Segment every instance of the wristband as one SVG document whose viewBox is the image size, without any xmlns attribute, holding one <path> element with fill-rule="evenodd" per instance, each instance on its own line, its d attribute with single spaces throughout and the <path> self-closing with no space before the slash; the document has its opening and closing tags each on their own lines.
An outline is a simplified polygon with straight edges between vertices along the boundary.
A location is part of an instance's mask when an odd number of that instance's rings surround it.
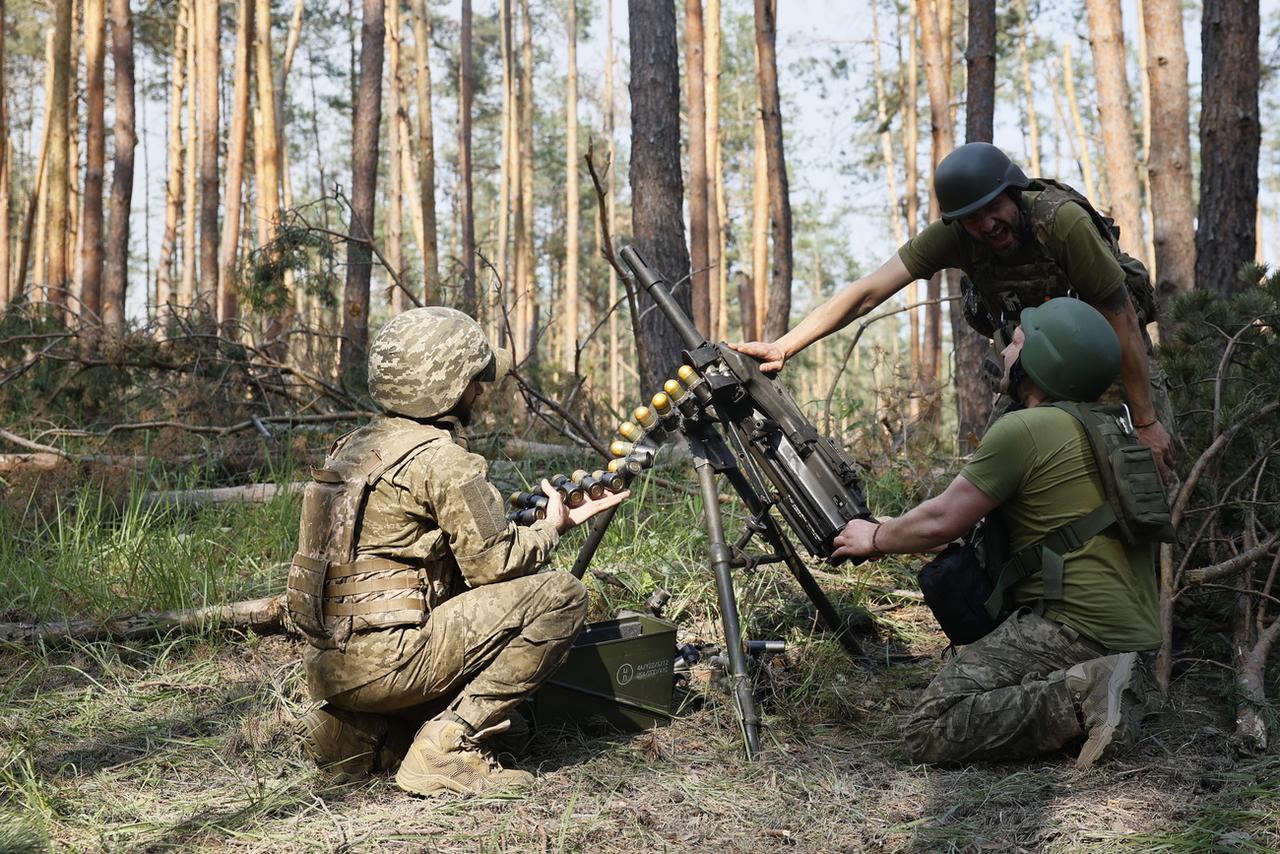
<svg viewBox="0 0 1280 854">
<path fill-rule="evenodd" d="M 1135 424 L 1134 427 L 1136 429 L 1144 429 L 1151 426 L 1160 420 L 1157 418 L 1153 418 L 1152 420 L 1143 424 Z"/>
<path fill-rule="evenodd" d="M 873 532 L 871 543 L 873 550 L 877 556 L 882 556 L 885 554 L 879 548 L 876 542 L 876 538 L 881 527 L 884 524 L 878 521 Z"/>
</svg>

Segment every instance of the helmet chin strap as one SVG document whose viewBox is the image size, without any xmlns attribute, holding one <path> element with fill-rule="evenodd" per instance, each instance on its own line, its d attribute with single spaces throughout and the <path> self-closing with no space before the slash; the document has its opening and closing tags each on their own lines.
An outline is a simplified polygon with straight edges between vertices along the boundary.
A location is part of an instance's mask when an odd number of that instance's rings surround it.
<svg viewBox="0 0 1280 854">
<path fill-rule="evenodd" d="M 1020 408 L 1025 407 L 1026 401 L 1022 398 L 1020 390 L 1023 380 L 1029 378 L 1021 362 L 1021 357 L 1020 355 L 1009 368 L 1007 394 Z"/>
</svg>

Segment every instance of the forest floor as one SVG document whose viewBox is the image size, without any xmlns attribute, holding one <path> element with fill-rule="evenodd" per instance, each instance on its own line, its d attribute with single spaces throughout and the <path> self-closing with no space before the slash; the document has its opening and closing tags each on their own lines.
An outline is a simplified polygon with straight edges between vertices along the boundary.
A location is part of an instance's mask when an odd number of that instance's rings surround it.
<svg viewBox="0 0 1280 854">
<path fill-rule="evenodd" d="M 856 667 L 831 637 L 814 631 L 802 597 L 783 571 L 765 571 L 739 585 L 749 635 L 786 638 L 789 650 L 768 669 L 763 755 L 757 763 L 744 762 L 732 710 L 718 690 L 694 695 L 668 727 L 631 735 L 540 734 L 517 764 L 538 774 L 531 790 L 499 797 L 418 799 L 400 792 L 386 775 L 347 785 L 332 785 L 300 756 L 292 735 L 292 722 L 310 707 L 300 675 L 301 644 L 292 638 L 209 631 L 134 641 L 0 649 L 0 850 L 419 851 L 474 852 L 1244 851 L 1280 851 L 1280 757 L 1237 759 L 1230 745 L 1229 673 L 1193 664 L 1176 678 L 1167 711 L 1149 720 L 1143 740 L 1130 756 L 1081 775 L 1068 756 L 949 769 L 913 765 L 899 741 L 903 717 L 937 668 L 945 644 L 924 607 L 888 592 L 909 585 L 909 566 L 890 565 L 822 576 L 838 604 L 860 603 L 876 613 L 879 637 L 866 643 L 879 665 Z M 83 491 L 44 526 L 0 533 L 0 620 L 120 611 L 149 601 L 158 607 L 246 598 L 277 590 L 296 530 L 297 496 L 250 507 L 152 513 L 131 502 L 104 520 Z M 697 502 L 640 491 L 607 539 L 596 564 L 612 581 L 591 581 L 593 618 L 640 603 L 655 586 L 668 587 L 683 639 L 714 639 L 714 595 L 701 565 L 702 534 L 671 519 L 697 520 Z M 572 560 L 572 542 L 557 556 L 557 566 Z M 177 560 L 185 572 L 157 571 Z"/>
</svg>

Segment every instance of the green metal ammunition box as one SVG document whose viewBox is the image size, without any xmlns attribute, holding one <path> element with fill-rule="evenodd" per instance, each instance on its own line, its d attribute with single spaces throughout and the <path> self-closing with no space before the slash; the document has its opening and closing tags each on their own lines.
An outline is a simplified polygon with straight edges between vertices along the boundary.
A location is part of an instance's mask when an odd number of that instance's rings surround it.
<svg viewBox="0 0 1280 854">
<path fill-rule="evenodd" d="M 584 726 L 601 721 L 620 731 L 636 731 L 670 723 L 674 675 L 675 625 L 651 616 L 636 614 L 587 625 L 575 641 L 564 664 L 530 699 L 530 710 L 535 728 L 548 729 L 569 725 Z"/>
</svg>

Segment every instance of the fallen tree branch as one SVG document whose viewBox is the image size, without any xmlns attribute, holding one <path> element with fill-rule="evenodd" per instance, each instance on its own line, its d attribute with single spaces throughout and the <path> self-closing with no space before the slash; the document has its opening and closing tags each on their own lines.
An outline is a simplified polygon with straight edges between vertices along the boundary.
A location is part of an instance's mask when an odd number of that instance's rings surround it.
<svg viewBox="0 0 1280 854">
<path fill-rule="evenodd" d="M 236 502 L 257 503 L 266 503 L 279 496 L 290 495 L 300 492 L 306 487 L 306 482 L 293 482 L 284 484 L 264 483 L 257 483 L 240 486 L 202 489 L 155 491 L 147 491 L 142 498 L 142 505 L 148 508 L 165 505 L 184 507 L 214 505 Z"/>
<path fill-rule="evenodd" d="M 1187 573 L 1187 587 L 1196 585 L 1233 574 L 1267 554 L 1280 537 L 1274 534 L 1265 541 L 1231 558 L 1212 565 L 1192 570 Z"/>
<path fill-rule="evenodd" d="M 0 623 L 0 643 L 12 643 L 29 645 L 50 644 L 67 641 L 120 640 L 159 634 L 174 628 L 190 629 L 221 628 L 245 629 L 260 634 L 277 634 L 289 631 L 285 618 L 285 594 L 281 593 L 270 597 L 192 609 L 145 613 L 109 619 L 105 621 L 77 620 L 42 623 Z"/>
</svg>

